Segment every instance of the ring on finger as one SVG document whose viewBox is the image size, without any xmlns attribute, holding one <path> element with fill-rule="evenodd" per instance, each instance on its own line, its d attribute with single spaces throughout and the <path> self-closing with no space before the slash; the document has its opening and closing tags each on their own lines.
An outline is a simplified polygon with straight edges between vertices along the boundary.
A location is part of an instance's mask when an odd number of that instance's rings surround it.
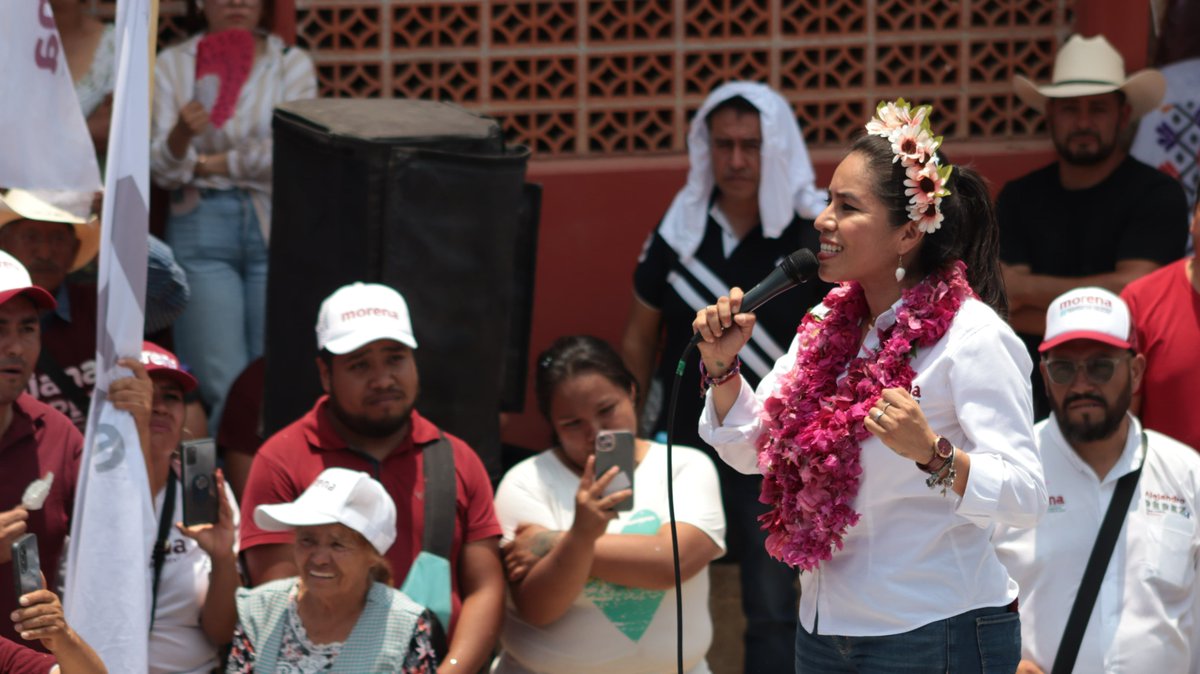
<svg viewBox="0 0 1200 674">
<path fill-rule="evenodd" d="M 871 416 L 872 420 L 878 423 L 884 415 L 883 410 L 877 410 Z"/>
<path fill-rule="evenodd" d="M 886 414 L 886 413 L 888 409 L 893 404 L 890 402 L 885 402 L 885 404 L 881 410 L 881 414 Z"/>
</svg>

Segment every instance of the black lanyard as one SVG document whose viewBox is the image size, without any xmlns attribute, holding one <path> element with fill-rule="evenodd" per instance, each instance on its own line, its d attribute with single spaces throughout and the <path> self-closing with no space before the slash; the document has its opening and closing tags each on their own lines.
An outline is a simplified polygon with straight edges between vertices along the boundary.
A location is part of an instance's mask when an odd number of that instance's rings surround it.
<svg viewBox="0 0 1200 674">
<path fill-rule="evenodd" d="M 160 578 L 166 555 L 167 538 L 172 524 L 176 484 L 177 480 L 173 470 L 169 470 L 163 504 L 161 512 L 156 543 L 152 553 L 153 565 L 152 608 L 150 619 L 150 626 L 151 632 L 154 624 L 157 604 L 157 598 Z"/>
</svg>

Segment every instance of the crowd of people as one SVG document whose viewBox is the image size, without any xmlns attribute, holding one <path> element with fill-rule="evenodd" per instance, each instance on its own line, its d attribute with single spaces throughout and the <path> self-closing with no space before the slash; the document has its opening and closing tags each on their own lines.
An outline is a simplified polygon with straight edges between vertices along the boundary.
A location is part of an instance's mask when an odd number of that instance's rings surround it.
<svg viewBox="0 0 1200 674">
<path fill-rule="evenodd" d="M 1072 37 L 1059 49 L 1048 85 L 1015 78 L 1015 93 L 1044 116 L 1057 161 L 992 192 L 984 176 L 944 154 L 931 108 L 902 100 L 882 102 L 821 190 L 789 103 L 764 83 L 730 82 L 715 88 L 690 122 L 688 179 L 648 238 L 634 272 L 632 308 L 618 348 L 592 336 L 561 336 L 535 359 L 534 398 L 551 432 L 549 447 L 511 466 L 495 489 L 475 449 L 421 415 L 414 321 L 403 295 L 385 284 L 352 282 L 327 296 L 314 317 L 314 372 L 325 392 L 302 417 L 215 470 L 217 514 L 210 523 L 183 526 L 180 450 L 185 440 L 218 433 L 238 376 L 263 354 L 274 105 L 317 95 L 312 60 L 271 33 L 263 3 L 208 0 L 196 35 L 158 56 L 150 163 L 154 182 L 171 193 L 165 243 L 152 240 L 147 311 L 149 341 L 107 393 L 136 423 L 159 530 L 146 570 L 152 593 L 150 672 L 354 672 L 552 674 L 675 672 L 679 629 L 683 672 L 705 674 L 713 636 L 708 565 L 722 558 L 739 563 L 747 672 L 1200 672 L 1200 530 L 1200 421 L 1187 412 L 1200 350 L 1200 282 L 1188 246 L 1200 233 L 1200 212 L 1175 179 L 1128 156 L 1128 131 L 1164 95 L 1163 77 L 1151 69 L 1127 77 L 1121 57 L 1103 37 Z M 100 239 L 94 195 L 15 189 L 0 191 L 0 525 L 0 569 L 8 569 L 17 538 L 35 532 L 45 588 L 26 594 L 0 583 L 0 671 L 102 673 L 106 666 L 65 620 L 58 596 L 96 362 L 96 288 L 86 277 Z M 75 0 L 51 0 L 88 127 L 101 151 L 111 110 L 113 31 L 83 13 Z M 817 279 L 752 313 L 742 312 L 743 291 L 801 246 L 817 253 Z M 198 68 L 216 48 L 244 66 L 232 104 L 210 94 Z M 697 333 L 701 367 L 688 373 L 673 429 L 663 399 L 678 354 Z M 597 442 L 613 431 L 629 433 L 631 465 L 598 470 Z M 29 502 L 25 486 L 53 472 L 44 500 Z"/>
</svg>

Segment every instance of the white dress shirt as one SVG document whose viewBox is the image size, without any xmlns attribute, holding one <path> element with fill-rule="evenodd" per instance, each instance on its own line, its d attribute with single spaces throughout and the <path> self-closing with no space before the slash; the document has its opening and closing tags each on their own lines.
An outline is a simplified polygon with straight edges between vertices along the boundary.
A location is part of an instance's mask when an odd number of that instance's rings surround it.
<svg viewBox="0 0 1200 674">
<path fill-rule="evenodd" d="M 1017 587 L 997 558 L 989 538 L 994 524 L 1005 523 L 1020 527 L 1033 527 L 1047 508 L 1041 464 L 1033 437 L 1029 355 L 1011 328 L 983 303 L 973 299 L 965 301 L 943 338 L 933 346 L 918 350 L 910 362 L 916 373 L 911 390 L 932 429 L 971 456 L 970 474 L 964 497 L 927 488 L 923 471 L 872 436 L 862 442 L 860 490 L 852 505 L 862 518 L 846 532 L 843 548 L 814 572 L 801 574 L 800 623 L 811 633 L 819 615 L 818 633 L 846 636 L 876 636 L 897 634 L 974 609 L 1007 605 L 1017 596 Z M 717 419 L 710 391 L 700 423 L 700 434 L 728 464 L 743 473 L 759 473 L 755 440 L 764 427 L 760 418 L 763 401 L 778 390 L 779 377 L 793 368 L 799 343 L 795 340 L 755 392 L 745 383 L 722 425 Z M 899 301 L 880 316 L 861 347 L 864 357 L 879 347 L 878 331 L 893 325 Z"/>
<path fill-rule="evenodd" d="M 1199 647 L 1197 560 L 1200 547 L 1196 518 L 1200 489 L 1200 458 L 1194 450 L 1155 431 L 1146 431 L 1148 442 L 1144 465 L 1131 505 L 1108 566 L 1079 651 L 1075 671 L 1138 674 L 1153 672 L 1196 672 Z M 1119 479 L 1142 465 L 1141 426 L 1132 416 L 1124 451 L 1114 467 L 1101 480 L 1070 446 L 1052 416 L 1035 428 L 1043 458 L 1050 503 L 1048 513 L 1034 530 L 1018 530 L 998 526 L 994 538 L 1000 558 L 1020 585 L 1023 655 L 1048 672 L 1052 666 L 1088 560 Z"/>
<path fill-rule="evenodd" d="M 269 238 L 273 148 L 272 133 L 273 109 L 280 103 L 317 97 L 316 73 L 310 57 L 301 49 L 286 46 L 277 35 L 267 35 L 265 52 L 257 56 L 250 73 L 240 92 L 232 117 L 219 129 L 212 127 L 192 139 L 183 158 L 174 156 L 167 146 L 167 138 L 177 122 L 180 110 L 195 97 L 196 48 L 205 34 L 201 33 L 160 53 L 156 61 L 151 153 L 151 172 L 154 183 L 167 190 L 185 186 L 219 189 L 243 188 L 249 192 L 263 231 L 264 241 Z M 226 154 L 230 175 L 196 177 L 194 172 L 199 155 Z"/>
</svg>

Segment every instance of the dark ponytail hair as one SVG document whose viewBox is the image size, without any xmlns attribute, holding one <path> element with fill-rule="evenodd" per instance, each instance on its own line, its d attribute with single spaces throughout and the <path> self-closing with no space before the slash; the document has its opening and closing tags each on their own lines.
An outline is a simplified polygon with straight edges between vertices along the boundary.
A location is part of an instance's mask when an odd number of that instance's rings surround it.
<svg viewBox="0 0 1200 674">
<path fill-rule="evenodd" d="M 535 381 L 535 393 L 539 411 L 550 422 L 550 405 L 557 388 L 564 382 L 582 373 L 595 373 L 604 377 L 623 391 L 631 391 L 635 399 L 637 395 L 637 381 L 625 365 L 620 356 L 607 342 L 593 336 L 579 335 L 561 337 L 538 356 Z"/>
<path fill-rule="evenodd" d="M 918 249 L 916 270 L 926 274 L 942 268 L 956 260 L 961 260 L 966 264 L 968 282 L 979 297 L 1002 317 L 1007 319 L 1008 305 L 999 263 L 999 227 L 987 185 L 982 176 L 970 168 L 955 165 L 947 186 L 951 194 L 943 198 L 940 205 L 943 216 L 941 227 L 934 233 L 925 235 Z M 885 205 L 893 227 L 902 227 L 910 221 L 907 211 L 908 198 L 904 193 L 905 169 L 900 162 L 895 162 L 891 143 L 883 137 L 864 134 L 853 143 L 851 151 L 865 157 L 873 181 L 873 192 Z M 945 157 L 939 152 L 939 160 L 946 166 Z"/>
</svg>

